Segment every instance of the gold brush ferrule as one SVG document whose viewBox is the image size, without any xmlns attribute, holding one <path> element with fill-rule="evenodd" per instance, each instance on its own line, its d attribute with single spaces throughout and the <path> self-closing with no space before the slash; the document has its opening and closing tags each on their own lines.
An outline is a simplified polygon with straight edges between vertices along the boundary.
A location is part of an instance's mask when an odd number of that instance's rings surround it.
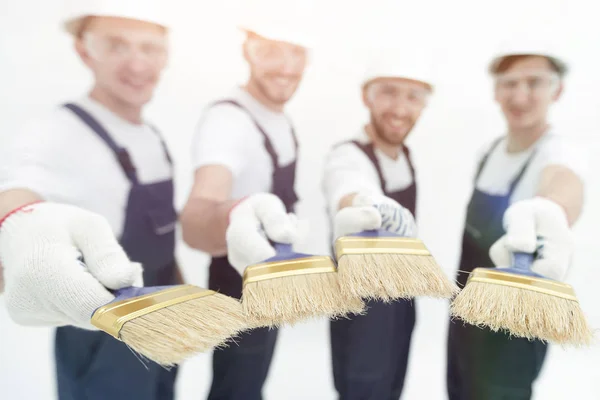
<svg viewBox="0 0 600 400">
<path fill-rule="evenodd" d="M 522 289 L 529 290 L 573 301 L 577 301 L 574 290 L 570 285 L 552 280 L 510 273 L 491 268 L 475 268 L 470 275 L 467 284 L 471 282 L 476 282 L 501 285 Z"/>
<path fill-rule="evenodd" d="M 193 285 L 180 285 L 175 287 L 169 288 L 144 295 L 110 303 L 97 309 L 94 313 L 91 320 L 92 325 L 111 335 L 117 339 L 120 339 L 120 332 L 124 324 L 134 319 L 167 307 L 191 300 L 204 297 L 215 294 L 215 291 L 200 288 Z"/>
<path fill-rule="evenodd" d="M 266 262 L 252 265 L 246 268 L 243 279 L 243 285 L 250 283 L 265 280 L 292 276 L 312 274 L 336 272 L 336 267 L 331 257 L 327 256 L 312 256 L 301 258 L 271 262 Z"/>
<path fill-rule="evenodd" d="M 349 236 L 345 236 L 337 239 L 335 243 L 335 251 L 337 260 L 346 255 L 381 254 L 392 254 L 413 255 L 430 256 L 431 254 L 420 239 L 400 237 L 371 237 Z"/>
</svg>

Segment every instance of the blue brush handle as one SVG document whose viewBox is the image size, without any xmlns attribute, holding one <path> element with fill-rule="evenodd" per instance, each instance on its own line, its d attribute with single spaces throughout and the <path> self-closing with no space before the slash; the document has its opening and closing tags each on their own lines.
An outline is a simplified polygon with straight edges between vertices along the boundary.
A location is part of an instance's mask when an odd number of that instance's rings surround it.
<svg viewBox="0 0 600 400">
<path fill-rule="evenodd" d="M 173 285 L 169 285 L 165 286 L 143 287 L 127 287 L 112 291 L 111 292 L 116 296 L 112 302 L 124 300 L 148 294 L 169 288 L 174 287 Z"/>
<path fill-rule="evenodd" d="M 347 236 L 362 237 L 371 237 L 375 238 L 379 237 L 383 238 L 390 237 L 402 237 L 402 236 L 382 229 L 379 229 L 375 230 L 366 230 L 361 232 L 350 234 Z"/>
<path fill-rule="evenodd" d="M 170 285 L 168 286 L 140 287 L 136 287 L 132 286 L 114 290 L 107 289 L 115 296 L 115 299 L 105 305 L 113 303 L 119 301 L 125 300 L 155 292 L 175 286 L 176 285 Z M 81 266 L 87 270 L 87 267 L 84 262 L 82 255 L 78 256 L 78 261 Z M 93 311 L 95 312 L 97 309 Z"/>
<path fill-rule="evenodd" d="M 531 266 L 534 260 L 534 255 L 530 253 L 518 252 L 514 252 L 513 255 L 513 264 L 512 268 L 519 270 L 526 273 L 531 271 Z"/>
<path fill-rule="evenodd" d="M 502 271 L 524 276 L 527 276 L 540 278 L 544 278 L 544 277 L 532 271 L 531 268 L 534 260 L 534 256 L 532 253 L 518 252 L 513 252 L 513 265 L 509 268 L 503 268 Z"/>
<path fill-rule="evenodd" d="M 312 256 L 308 254 L 294 252 L 291 244 L 287 244 L 276 242 L 272 242 L 276 252 L 275 256 L 272 257 L 261 262 L 270 262 L 291 260 L 301 258 Z"/>
</svg>

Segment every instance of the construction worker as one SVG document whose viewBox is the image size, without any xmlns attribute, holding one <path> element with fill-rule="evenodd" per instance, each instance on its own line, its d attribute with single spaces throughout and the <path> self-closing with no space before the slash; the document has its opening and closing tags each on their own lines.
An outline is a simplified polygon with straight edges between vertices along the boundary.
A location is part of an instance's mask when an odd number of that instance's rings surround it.
<svg viewBox="0 0 600 400">
<path fill-rule="evenodd" d="M 513 252 L 518 251 L 538 254 L 532 267 L 533 271 L 551 279 L 564 280 L 573 251 L 573 240 L 570 227 L 576 222 L 582 210 L 584 181 L 586 165 L 583 152 L 565 137 L 560 137 L 550 125 L 548 119 L 550 108 L 561 97 L 567 66 L 564 60 L 546 45 L 547 41 L 529 35 L 508 43 L 491 62 L 489 70 L 494 80 L 495 96 L 507 122 L 507 133 L 488 144 L 480 158 L 475 178 L 475 188 L 468 206 L 457 278 L 461 287 L 465 285 L 469 272 L 478 267 L 511 266 Z M 480 329 L 457 320 L 450 323 L 448 343 L 447 388 L 450 400 L 511 399 L 525 400 L 532 398 L 532 385 L 540 373 L 548 347 L 544 342 L 513 337 L 503 332 L 495 333 L 488 329 Z"/>
<path fill-rule="evenodd" d="M 167 370 L 152 362 L 141 362 L 125 344 L 92 327 L 89 322 L 94 309 L 115 299 L 110 291 L 135 284 L 150 286 L 176 284 L 180 279 L 174 256 L 176 215 L 173 203 L 173 188 L 171 159 L 158 132 L 143 119 L 142 111 L 152 97 L 168 58 L 168 23 L 158 1 L 98 0 L 80 1 L 64 23 L 64 28 L 74 39 L 75 50 L 94 78 L 92 89 L 80 98 L 32 119 L 3 151 L 6 155 L 0 170 L 0 249 L 7 308 L 12 318 L 20 324 L 57 326 L 55 341 L 56 373 L 59 399 L 164 400 L 173 399 L 177 367 Z M 87 268 L 83 268 L 77 260 L 82 256 Z"/>
<path fill-rule="evenodd" d="M 333 221 L 334 238 L 373 229 L 383 229 L 407 237 L 416 235 L 415 216 L 417 199 L 417 186 L 414 167 L 406 140 L 426 106 L 433 89 L 430 66 L 427 58 L 391 50 L 382 54 L 379 60 L 375 59 L 362 83 L 362 99 L 370 114 L 370 120 L 352 139 L 336 145 L 327 156 L 323 184 L 329 211 Z M 415 322 L 415 306 L 413 300 L 400 300 L 388 304 L 378 301 L 368 301 L 366 314 L 332 321 L 330 327 L 334 383 L 340 399 L 399 399 L 402 392 L 406 373 L 412 333 Z"/>
<path fill-rule="evenodd" d="M 263 227 L 270 238 L 279 242 L 290 243 L 294 241 L 294 219 L 287 219 L 298 200 L 295 189 L 296 164 L 298 152 L 298 140 L 291 123 L 283 110 L 298 88 L 306 66 L 309 40 L 304 32 L 306 28 L 299 25 L 300 18 L 284 8 L 283 12 L 249 17 L 249 22 L 241 27 L 245 35 L 243 53 L 250 70 L 250 77 L 243 86 L 235 88 L 209 106 L 198 125 L 193 144 L 193 164 L 195 168 L 195 178 L 192 190 L 182 215 L 183 239 L 192 247 L 208 253 L 212 256 L 209 272 L 209 288 L 236 298 L 241 298 L 243 270 L 249 263 L 237 262 L 243 254 L 232 253 L 225 239 L 244 235 L 236 228 L 230 230 L 229 216 L 232 209 L 231 220 L 238 219 L 241 225 L 254 226 L 254 221 L 237 218 L 238 210 L 253 210 L 276 228 Z M 208 399 L 249 400 L 261 399 L 263 386 L 268 373 L 278 333 L 278 329 L 258 328 L 242 335 L 235 345 L 215 351 L 213 355 L 213 380 Z M 259 247 L 248 245 L 246 258 L 259 262 L 275 254 L 271 246 Z"/>
</svg>

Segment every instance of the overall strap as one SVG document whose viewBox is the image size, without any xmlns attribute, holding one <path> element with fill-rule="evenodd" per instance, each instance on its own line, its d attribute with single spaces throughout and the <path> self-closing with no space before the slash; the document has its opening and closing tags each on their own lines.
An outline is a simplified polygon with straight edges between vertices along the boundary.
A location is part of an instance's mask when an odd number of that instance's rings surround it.
<svg viewBox="0 0 600 400">
<path fill-rule="evenodd" d="M 253 122 L 255 126 L 260 133 L 263 138 L 265 148 L 271 159 L 273 164 L 273 168 L 275 169 L 279 167 L 278 159 L 278 155 L 267 133 L 266 132 L 254 116 L 247 108 L 237 101 L 232 99 L 225 99 L 213 103 L 213 105 L 225 104 L 229 104 L 237 107 L 242 110 L 246 112 Z M 291 131 L 294 144 L 294 148 L 295 158 L 297 158 L 298 148 L 298 143 L 294 128 L 292 127 Z"/>
<path fill-rule="evenodd" d="M 478 166 L 475 177 L 475 181 L 476 183 L 485 166 L 489 157 L 495 148 L 499 145 L 503 138 L 504 137 L 500 137 L 496 139 L 495 139 L 489 149 L 484 155 L 480 161 L 478 165 Z"/>
<path fill-rule="evenodd" d="M 508 195 L 511 196 L 514 192 L 517 186 L 526 172 L 537 152 L 537 148 L 532 151 L 532 152 L 517 175 L 510 184 L 509 189 Z"/>
<path fill-rule="evenodd" d="M 370 143 L 362 143 L 357 140 L 352 140 L 348 142 L 353 144 L 361 150 L 369 159 L 375 168 L 379 178 L 381 187 L 384 193 L 386 192 L 386 182 L 384 177 L 382 171 L 381 167 L 375 153 L 374 146 Z"/>
<path fill-rule="evenodd" d="M 413 165 L 411 157 L 409 148 L 405 145 L 403 145 L 403 152 L 406 158 L 410 169 L 413 182 L 416 182 L 415 171 L 414 165 Z"/>
<path fill-rule="evenodd" d="M 374 144 L 372 142 L 366 143 L 362 143 L 357 140 L 353 140 L 348 143 L 351 143 L 358 147 L 369 159 L 372 163 L 376 170 L 379 178 L 382 190 L 386 193 L 386 182 L 379 162 L 376 156 Z M 411 159 L 410 152 L 407 146 L 403 146 L 403 153 L 407 160 L 413 182 L 415 182 L 415 171 L 414 166 Z"/>
<path fill-rule="evenodd" d="M 512 181 L 509 186 L 509 190 L 507 196 L 511 197 L 514 191 L 524 175 L 536 154 L 537 152 L 537 148 L 532 151 L 532 152 L 522 167 L 519 172 Z M 487 161 L 492 152 L 500 143 L 504 137 L 498 137 L 493 143 L 490 149 L 485 155 L 480 162 L 475 179 L 476 183 Z"/>
<path fill-rule="evenodd" d="M 89 113 L 77 105 L 72 103 L 68 103 L 63 106 L 70 110 L 86 124 L 114 153 L 124 173 L 132 183 L 137 184 L 138 180 L 137 176 L 136 169 L 132 162 L 129 154 L 127 150 L 119 146 L 112 138 L 103 126 Z"/>
<path fill-rule="evenodd" d="M 159 130 L 154 125 L 150 124 L 149 125 L 151 129 L 152 129 L 159 139 L 163 148 L 164 153 L 167 160 L 172 167 L 173 163 L 172 158 L 169 151 L 167 146 Z"/>
</svg>

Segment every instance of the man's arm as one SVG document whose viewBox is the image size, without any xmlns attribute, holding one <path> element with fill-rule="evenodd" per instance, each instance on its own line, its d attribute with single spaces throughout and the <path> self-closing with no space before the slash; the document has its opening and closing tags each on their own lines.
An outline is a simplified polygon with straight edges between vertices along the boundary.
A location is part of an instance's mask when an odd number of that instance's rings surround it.
<svg viewBox="0 0 600 400">
<path fill-rule="evenodd" d="M 351 207 L 355 198 L 358 194 L 358 192 L 355 192 L 348 194 L 341 198 L 339 202 L 338 209 L 339 210 L 340 210 L 347 207 Z"/>
<path fill-rule="evenodd" d="M 0 221 L 10 212 L 26 204 L 42 200 L 41 197 L 33 192 L 26 189 L 14 189 L 0 193 Z M 1 262 L 1 255 L 0 258 L 0 293 L 4 293 L 4 281 L 3 268 Z"/>
<path fill-rule="evenodd" d="M 352 144 L 346 144 L 332 150 L 327 156 L 324 169 L 323 184 L 324 194 L 326 198 L 331 215 L 344 208 L 352 206 L 354 199 L 358 193 L 363 192 L 382 194 L 377 173 L 371 163 L 361 151 Z"/>
<path fill-rule="evenodd" d="M 7 214 L 13 210 L 26 204 L 43 200 L 40 196 L 33 192 L 27 189 L 12 189 L 0 193 L 0 219 L 4 218 Z"/>
<path fill-rule="evenodd" d="M 230 200 L 233 179 L 230 169 L 220 165 L 201 166 L 196 172 L 193 187 L 187 202 L 182 212 L 181 221 L 184 241 L 191 247 L 208 253 L 213 256 L 222 256 L 227 253 L 225 236 L 228 225 L 228 216 L 230 210 L 237 200 Z"/>
<path fill-rule="evenodd" d="M 584 188 L 583 181 L 571 170 L 565 166 L 557 165 L 547 165 L 542 172 L 538 189 L 537 195 L 551 200 L 563 207 L 565 211 L 570 225 L 572 226 L 578 219 L 582 211 L 584 199 Z"/>
</svg>

